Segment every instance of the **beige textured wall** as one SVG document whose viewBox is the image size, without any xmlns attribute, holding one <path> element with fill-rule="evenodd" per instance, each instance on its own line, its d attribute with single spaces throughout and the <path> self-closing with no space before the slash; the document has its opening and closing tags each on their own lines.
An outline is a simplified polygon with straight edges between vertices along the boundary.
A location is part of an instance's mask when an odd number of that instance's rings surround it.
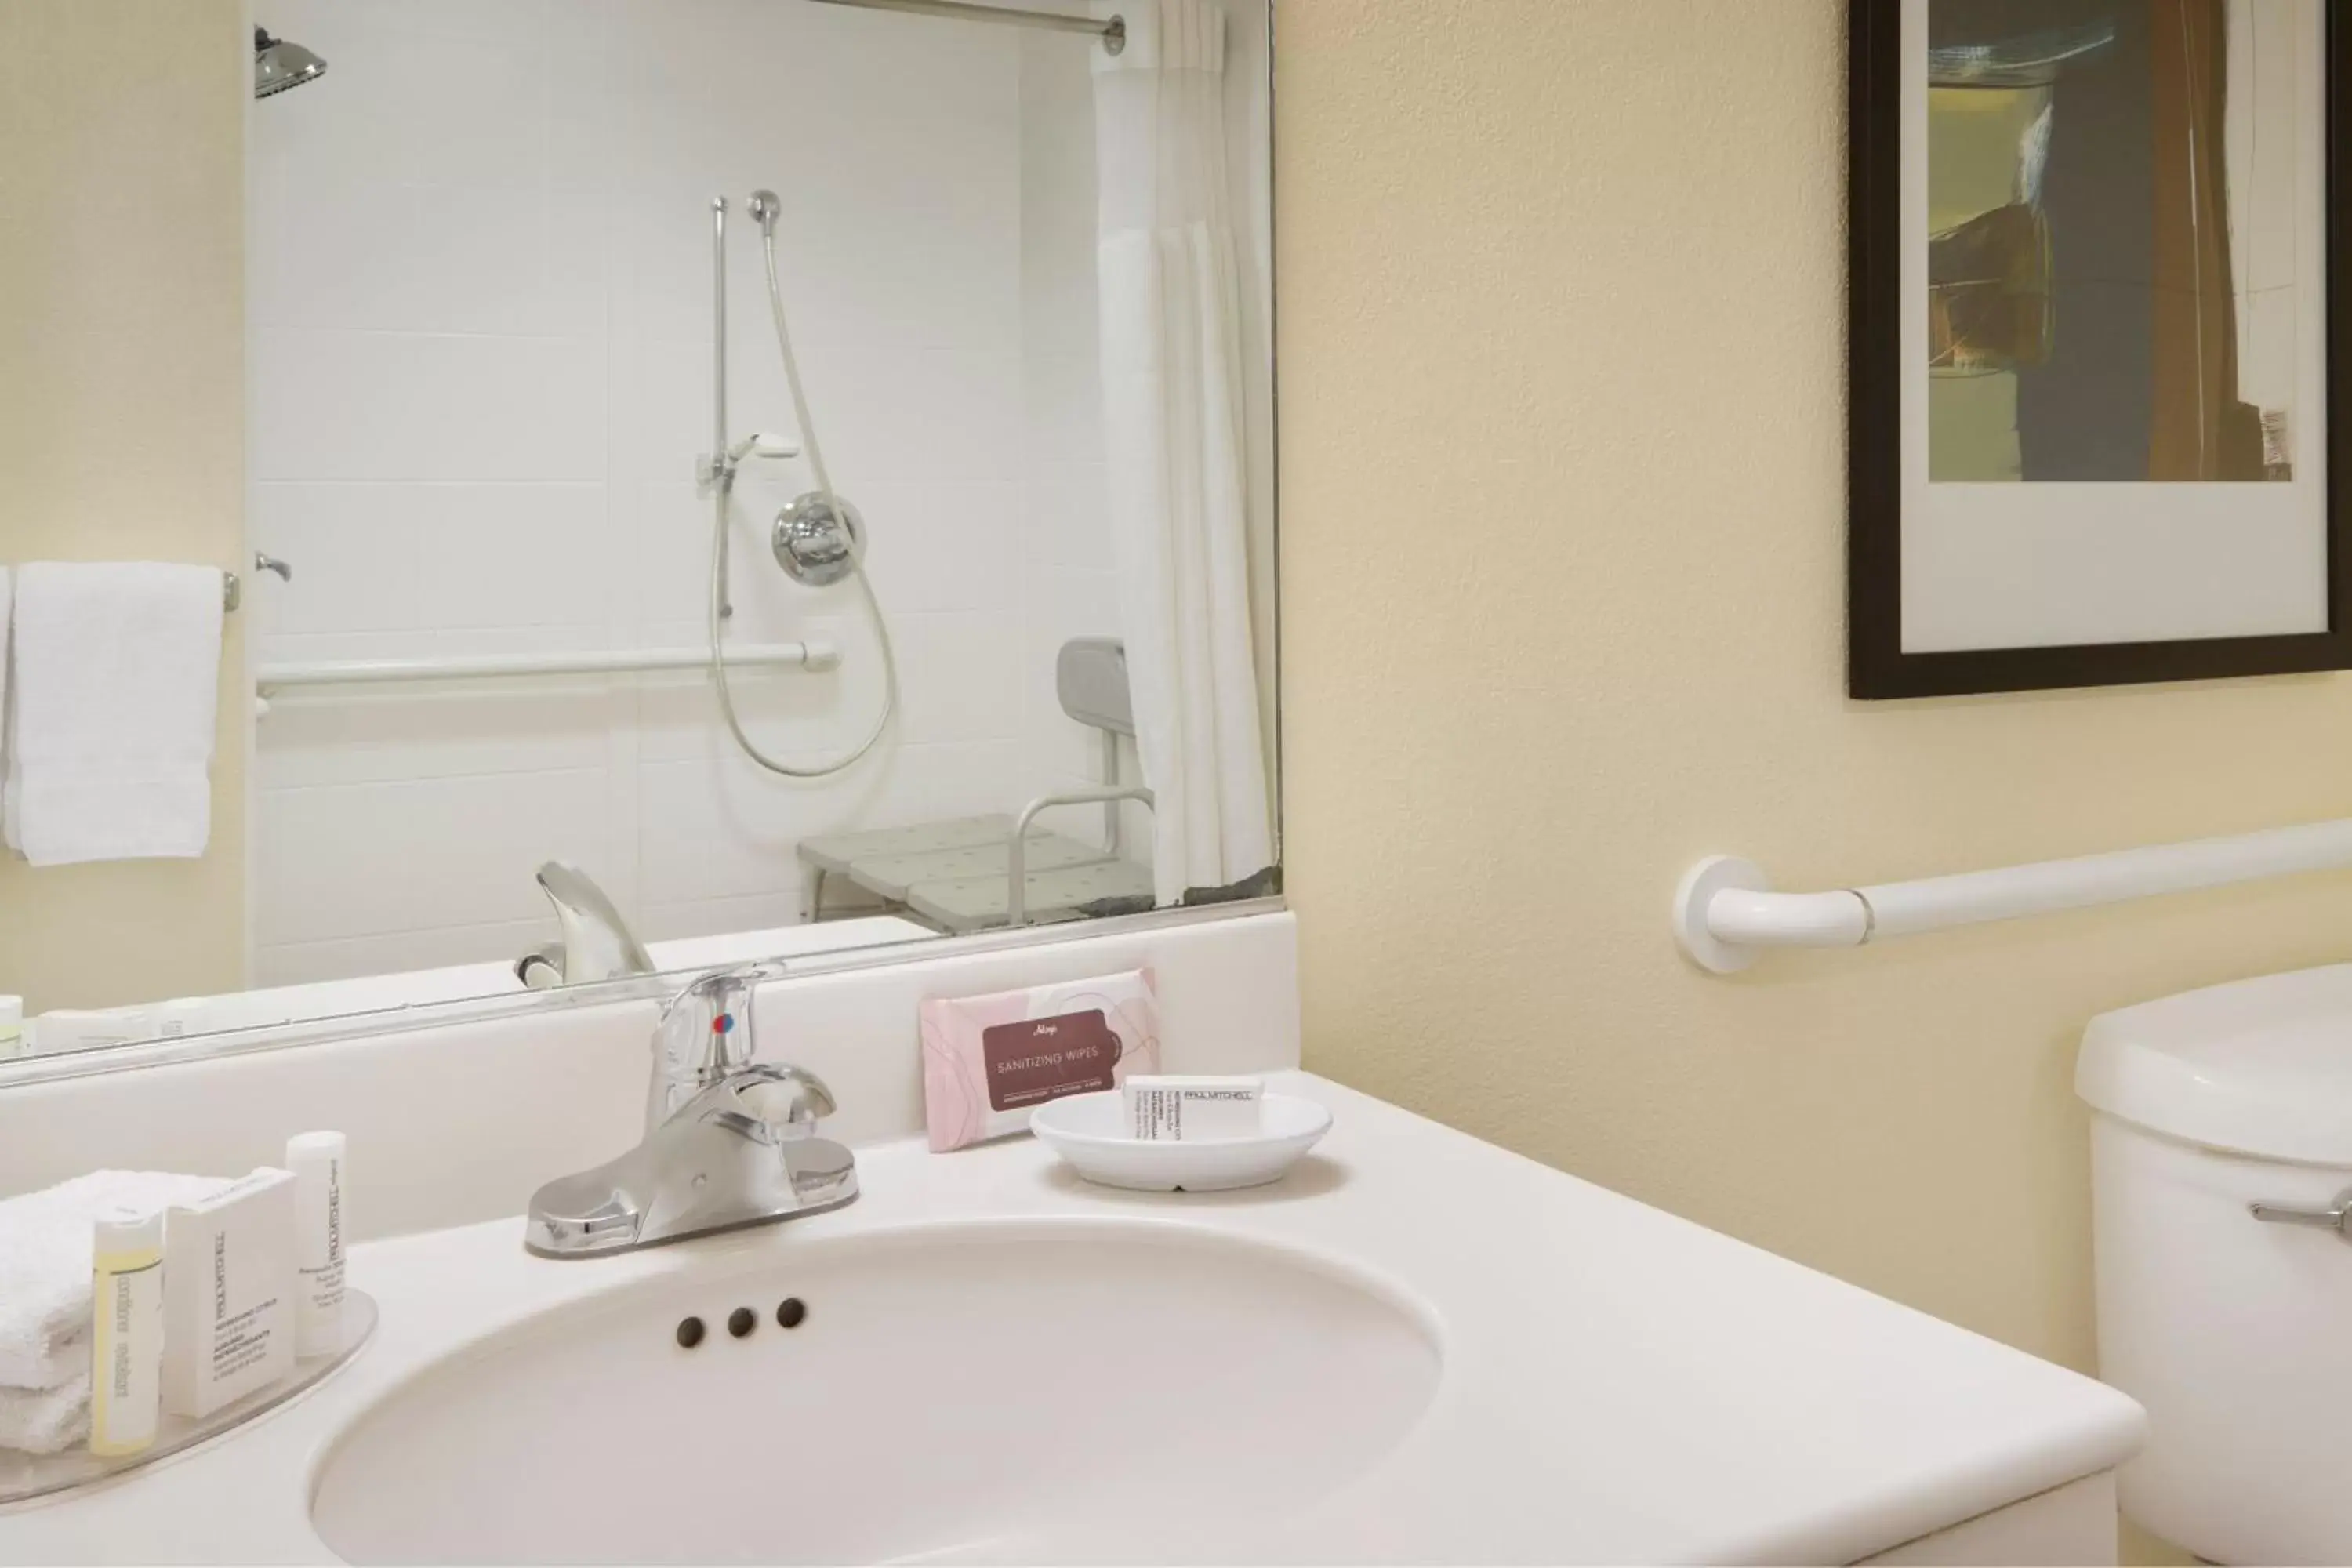
<svg viewBox="0 0 2352 1568">
<path fill-rule="evenodd" d="M 158 559 L 236 565 L 243 543 L 243 118 L 250 96 L 251 48 L 241 0 L 6 0 L 0 4 L 0 559 Z M 22 990 L 35 1007 L 102 1005 L 229 988 L 243 984 L 245 724 L 227 672 L 244 667 L 235 616 L 226 655 L 211 850 L 200 862 L 157 861 L 37 871 L 0 856 L 0 991 Z"/>
<path fill-rule="evenodd" d="M 1665 916 L 1677 874 L 1706 852 L 1745 853 L 1793 889 L 1899 878 L 2352 814 L 2352 682 L 2338 677 L 1864 707 L 1842 698 L 1843 6 L 1835 0 L 1282 0 L 1276 99 L 1288 882 L 1301 917 L 1310 1067 L 1989 1334 L 2083 1368 L 2093 1364 L 2084 1121 L 2069 1087 L 2077 1032 L 2096 1011 L 2194 985 L 2352 957 L 2352 878 L 2314 879 L 1828 954 L 1775 957 L 1736 982 L 1699 975 L 1672 948 Z"/>
</svg>

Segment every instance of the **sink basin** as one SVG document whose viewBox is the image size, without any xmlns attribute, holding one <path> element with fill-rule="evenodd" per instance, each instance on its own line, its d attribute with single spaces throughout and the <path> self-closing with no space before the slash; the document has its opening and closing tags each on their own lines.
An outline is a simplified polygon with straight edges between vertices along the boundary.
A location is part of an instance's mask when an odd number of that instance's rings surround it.
<svg viewBox="0 0 2352 1568">
<path fill-rule="evenodd" d="M 325 1457 L 313 1488 L 312 1523 L 327 1545 L 350 1563 L 1087 1561 L 1180 1556 L 1188 1532 L 1207 1542 L 1301 1510 L 1362 1474 L 1400 1445 L 1434 1396 L 1441 1362 L 1431 1314 L 1370 1278 L 1301 1252 L 1170 1222 L 1024 1221 L 921 1226 L 784 1247 L 715 1247 L 683 1271 L 546 1313 L 411 1376 L 357 1418 Z M 728 1321 L 741 1307 L 757 1325 L 738 1340 Z M 786 1299 L 803 1304 L 797 1328 L 779 1326 Z M 705 1325 L 698 1345 L 681 1345 L 682 1319 Z"/>
</svg>

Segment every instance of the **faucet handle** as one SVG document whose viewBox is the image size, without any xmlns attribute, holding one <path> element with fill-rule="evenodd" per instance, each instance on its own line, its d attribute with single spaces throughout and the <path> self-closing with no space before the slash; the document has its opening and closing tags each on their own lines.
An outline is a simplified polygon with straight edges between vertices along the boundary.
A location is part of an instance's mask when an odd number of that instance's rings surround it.
<svg viewBox="0 0 2352 1568">
<path fill-rule="evenodd" d="M 782 975 L 782 965 L 771 962 L 738 965 L 704 973 L 684 986 L 665 1006 L 654 1037 L 656 1060 L 648 1126 L 658 1124 L 701 1089 L 748 1065 L 757 1054 L 751 998 L 757 984 Z"/>
<path fill-rule="evenodd" d="M 754 1063 L 731 1073 L 705 1092 L 725 1101 L 709 1116 L 759 1142 L 777 1142 L 812 1137 L 820 1120 L 835 1112 L 837 1104 L 826 1085 L 814 1074 L 788 1064 Z"/>
</svg>

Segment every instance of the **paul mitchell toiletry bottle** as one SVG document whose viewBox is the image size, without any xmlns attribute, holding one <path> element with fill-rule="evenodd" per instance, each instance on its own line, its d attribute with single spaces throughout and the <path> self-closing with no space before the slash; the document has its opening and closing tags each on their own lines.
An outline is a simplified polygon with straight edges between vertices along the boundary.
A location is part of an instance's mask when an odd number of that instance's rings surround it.
<svg viewBox="0 0 2352 1568">
<path fill-rule="evenodd" d="M 163 1321 L 163 1213 L 116 1205 L 96 1218 L 93 1236 L 90 1453 L 103 1457 L 131 1456 L 143 1451 L 154 1442 L 159 1424 Z"/>
<path fill-rule="evenodd" d="M 296 1193 L 298 1284 L 295 1354 L 301 1359 L 333 1354 L 341 1351 L 345 1283 L 343 1187 L 345 1137 L 338 1131 L 314 1131 L 289 1139 L 285 1164 L 295 1175 Z"/>
</svg>

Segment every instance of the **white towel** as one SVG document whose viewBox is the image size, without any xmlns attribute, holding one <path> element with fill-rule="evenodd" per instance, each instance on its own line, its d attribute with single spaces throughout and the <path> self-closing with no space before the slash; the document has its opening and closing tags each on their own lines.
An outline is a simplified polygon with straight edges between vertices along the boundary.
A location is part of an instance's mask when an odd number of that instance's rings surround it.
<svg viewBox="0 0 2352 1568">
<path fill-rule="evenodd" d="M 150 1173 L 102 1171 L 36 1193 L 0 1201 L 0 1392 L 57 1389 L 88 1371 L 93 1222 L 101 1212 L 117 1204 L 153 1209 L 204 1200 L 229 1184 L 225 1179 Z"/>
<path fill-rule="evenodd" d="M 54 1454 L 77 1445 L 88 1436 L 90 1408 L 90 1379 L 87 1366 L 73 1380 L 58 1388 L 40 1391 L 0 1389 L 0 1449 L 16 1449 L 35 1454 Z"/>
<path fill-rule="evenodd" d="M 12 748 L 13 715 L 12 695 L 14 684 L 10 634 L 14 598 L 14 582 L 11 568 L 0 564 L 0 818 L 5 818 L 5 778 Z M 5 822 L 0 819 L 0 842 L 14 843 L 5 833 Z"/>
<path fill-rule="evenodd" d="M 222 576 L 216 568 L 164 564 L 35 563 L 16 570 L 14 696 L 0 834 L 36 866 L 150 858 L 196 858 L 207 847 L 211 816 L 208 770 L 214 743 L 222 635 Z"/>
</svg>

